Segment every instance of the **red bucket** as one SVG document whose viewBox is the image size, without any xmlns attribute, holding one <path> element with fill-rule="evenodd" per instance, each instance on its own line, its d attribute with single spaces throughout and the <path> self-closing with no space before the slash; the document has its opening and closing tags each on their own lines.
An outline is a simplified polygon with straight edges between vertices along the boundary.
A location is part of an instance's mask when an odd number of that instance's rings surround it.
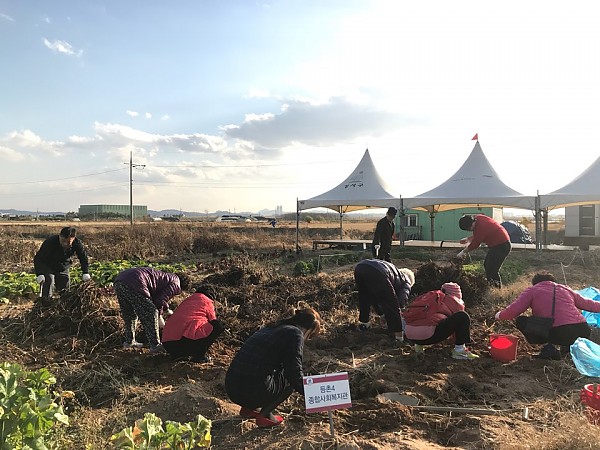
<svg viewBox="0 0 600 450">
<path fill-rule="evenodd" d="M 600 410 L 600 385 L 596 384 L 586 384 L 580 393 L 581 402 L 587 406 L 592 408 L 596 410 Z"/>
<path fill-rule="evenodd" d="M 499 334 L 490 334 L 490 354 L 492 358 L 502 362 L 509 362 L 515 360 L 517 355 L 517 349 L 519 338 L 513 335 Z"/>
</svg>

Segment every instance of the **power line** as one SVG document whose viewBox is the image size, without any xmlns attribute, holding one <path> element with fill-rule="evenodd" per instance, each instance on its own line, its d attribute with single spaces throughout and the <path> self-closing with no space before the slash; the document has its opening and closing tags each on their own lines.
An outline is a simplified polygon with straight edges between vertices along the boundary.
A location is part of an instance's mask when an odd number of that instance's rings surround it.
<svg viewBox="0 0 600 450">
<path fill-rule="evenodd" d="M 16 182 L 0 183 L 0 185 L 12 185 L 27 184 L 44 183 L 58 181 L 62 181 L 72 179 L 82 178 L 96 175 L 100 175 L 119 171 L 126 170 L 123 168 L 115 169 L 102 172 L 97 172 L 86 174 L 69 177 L 54 179 L 45 180 L 31 181 Z"/>
</svg>

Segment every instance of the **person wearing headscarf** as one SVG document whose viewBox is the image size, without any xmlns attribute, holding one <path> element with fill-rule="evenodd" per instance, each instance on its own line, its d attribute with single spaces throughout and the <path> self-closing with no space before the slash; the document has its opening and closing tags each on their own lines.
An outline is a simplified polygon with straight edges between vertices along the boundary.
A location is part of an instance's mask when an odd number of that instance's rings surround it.
<svg viewBox="0 0 600 450">
<path fill-rule="evenodd" d="M 470 331 L 471 319 L 465 309 L 460 286 L 456 283 L 450 282 L 442 285 L 440 290 L 430 291 L 417 297 L 408 305 L 403 313 L 406 323 L 405 332 L 406 336 L 415 346 L 416 353 L 423 353 L 423 346 L 435 344 L 443 341 L 454 334 L 455 344 L 451 355 L 453 359 L 472 360 L 480 357 L 472 352 L 465 346 L 471 341 Z"/>
<path fill-rule="evenodd" d="M 384 315 L 388 330 L 398 342 L 403 340 L 403 332 L 401 310 L 405 306 L 415 281 L 414 273 L 409 269 L 400 269 L 390 262 L 378 259 L 367 259 L 359 262 L 355 267 L 354 272 L 355 282 L 358 290 L 359 304 L 359 330 L 365 330 L 370 327 L 370 312 L 372 307 L 378 315 Z"/>
<path fill-rule="evenodd" d="M 311 308 L 297 310 L 292 317 L 267 326 L 255 332 L 245 341 L 233 359 L 226 373 L 225 382 L 226 391 L 231 401 L 241 406 L 240 415 L 246 418 L 254 418 L 259 427 L 268 427 L 280 425 L 284 419 L 272 412 L 295 391 L 303 395 L 303 351 L 305 341 L 318 334 L 321 328 L 321 319 L 317 311 Z"/>
<path fill-rule="evenodd" d="M 223 332 L 225 328 L 224 323 L 217 318 L 213 301 L 208 295 L 208 286 L 198 286 L 195 293 L 183 300 L 176 308 L 173 313 L 166 321 L 162 331 L 162 345 L 173 359 L 191 357 L 193 362 L 208 362 L 211 358 L 206 354 L 209 348 Z"/>
</svg>

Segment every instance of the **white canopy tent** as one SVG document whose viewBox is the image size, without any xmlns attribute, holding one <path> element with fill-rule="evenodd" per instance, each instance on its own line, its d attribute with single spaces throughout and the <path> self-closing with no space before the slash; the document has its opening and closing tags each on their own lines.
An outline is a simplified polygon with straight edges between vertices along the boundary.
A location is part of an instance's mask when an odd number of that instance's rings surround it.
<svg viewBox="0 0 600 450">
<path fill-rule="evenodd" d="M 297 201 L 297 222 L 296 226 L 297 238 L 296 244 L 298 249 L 299 235 L 299 219 L 300 211 L 320 207 L 330 209 L 339 213 L 340 219 L 340 239 L 342 239 L 343 213 L 373 208 L 400 207 L 400 197 L 392 194 L 390 188 L 377 171 L 367 148 L 362 159 L 350 175 L 342 183 L 325 193 L 309 199 Z"/>
<path fill-rule="evenodd" d="M 417 209 L 429 211 L 431 220 L 431 239 L 434 240 L 434 219 L 437 212 L 462 208 L 466 206 L 487 207 L 509 207 L 536 210 L 536 196 L 526 196 L 507 186 L 500 178 L 484 154 L 478 140 L 471 153 L 463 164 L 454 175 L 434 189 L 411 198 L 402 198 L 402 212 L 406 209 Z"/>
<path fill-rule="evenodd" d="M 588 168 L 572 181 L 561 188 L 547 194 L 540 194 L 540 207 L 545 210 L 549 210 L 569 206 L 574 206 L 593 203 L 600 203 L 600 156 Z"/>
</svg>

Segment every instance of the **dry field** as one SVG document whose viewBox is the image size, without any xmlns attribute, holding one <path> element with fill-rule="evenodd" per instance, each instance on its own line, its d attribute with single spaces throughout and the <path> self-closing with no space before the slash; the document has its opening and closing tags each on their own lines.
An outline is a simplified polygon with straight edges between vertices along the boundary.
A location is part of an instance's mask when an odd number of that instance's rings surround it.
<svg viewBox="0 0 600 450">
<path fill-rule="evenodd" d="M 525 288 L 535 270 L 547 269 L 576 289 L 600 285 L 600 260 L 595 252 L 544 252 L 541 256 L 530 250 L 513 250 L 508 260 L 520 270 L 509 285 L 494 291 L 477 289 L 477 281 L 464 275 L 453 263 L 454 249 L 394 249 L 394 263 L 415 270 L 420 287 L 437 282 L 430 268 L 454 274 L 463 287 L 473 323 L 474 351 L 482 356 L 478 361 L 457 361 L 450 358 L 451 345 L 445 343 L 427 348 L 424 359 L 416 359 L 410 346 L 394 346 L 383 329 L 374 328 L 363 334 L 356 329 L 357 299 L 352 276 L 353 263 L 325 266 L 319 274 L 293 276 L 298 261 L 314 259 L 310 239 L 337 238 L 337 227 L 302 227 L 302 255 L 296 255 L 294 226 L 270 227 L 203 226 L 185 223 L 106 227 L 84 223 L 77 225 L 94 261 L 104 261 L 132 258 L 189 264 L 192 279 L 213 285 L 218 315 L 228 326 L 226 334 L 211 348 L 211 363 L 171 362 L 167 356 L 122 350 L 116 299 L 110 291 L 92 286 L 75 288 L 58 307 L 42 308 L 26 298 L 0 307 L 0 361 L 16 362 L 30 369 L 47 367 L 57 376 L 59 389 L 75 391 L 76 396 L 66 404 L 72 425 L 61 433 L 62 449 L 109 448 L 108 437 L 151 410 L 164 420 L 191 421 L 197 413 L 213 420 L 213 449 L 426 449 L 449 448 L 482 449 L 599 449 L 598 429 L 587 421 L 578 398 L 581 387 L 596 380 L 580 376 L 569 359 L 545 362 L 532 357 L 540 348 L 520 341 L 517 360 L 503 365 L 488 355 L 490 333 L 518 333 L 509 322 L 495 323 L 492 315 Z M 288 314 L 293 307 L 308 304 L 320 311 L 327 325 L 323 334 L 306 343 L 304 371 L 311 374 L 345 371 L 349 373 L 353 408 L 332 412 L 335 436 L 331 436 L 327 414 L 305 414 L 302 399 L 295 395 L 278 409 L 286 419 L 282 427 L 265 430 L 237 416 L 238 407 L 227 400 L 223 383 L 228 364 L 244 339 L 266 322 Z M 10 271 L 31 270 L 31 259 L 41 239 L 60 229 L 61 223 L 46 227 L 24 226 L 0 227 L 1 269 Z M 396 392 L 417 397 L 421 405 L 494 409 L 530 408 L 527 421 L 518 411 L 489 415 L 424 411 L 381 399 L 382 392 Z M 347 224 L 345 233 L 354 239 L 369 238 L 373 224 L 364 231 Z M 481 261 L 485 252 L 476 251 L 472 258 Z M 355 251 L 351 259 L 369 256 Z M 320 254 L 334 254 L 340 251 L 328 250 Z"/>
</svg>

